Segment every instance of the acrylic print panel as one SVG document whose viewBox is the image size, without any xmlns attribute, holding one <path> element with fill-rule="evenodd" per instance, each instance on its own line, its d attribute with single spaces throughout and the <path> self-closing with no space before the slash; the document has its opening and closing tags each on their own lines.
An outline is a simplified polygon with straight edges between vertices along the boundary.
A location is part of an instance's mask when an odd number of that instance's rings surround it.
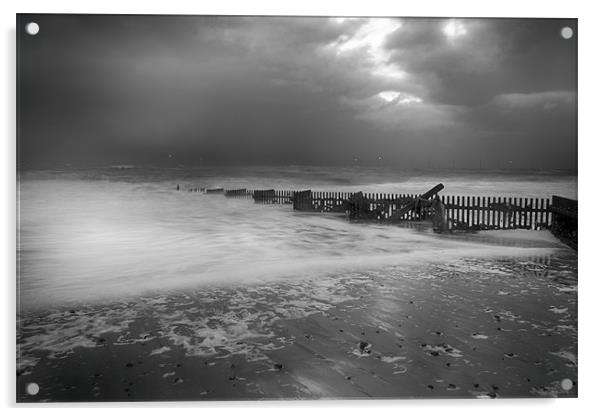
<svg viewBox="0 0 602 416">
<path fill-rule="evenodd" d="M 573 397 L 577 396 L 577 324 L 576 19 L 507 19 L 62 15 L 18 15 L 18 222 L 17 400 L 21 402 L 194 400 Z"/>
</svg>

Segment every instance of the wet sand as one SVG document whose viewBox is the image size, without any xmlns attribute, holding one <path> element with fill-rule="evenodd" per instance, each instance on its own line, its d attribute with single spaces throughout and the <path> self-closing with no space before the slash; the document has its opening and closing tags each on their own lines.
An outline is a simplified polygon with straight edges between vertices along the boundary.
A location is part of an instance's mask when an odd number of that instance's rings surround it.
<svg viewBox="0 0 602 416">
<path fill-rule="evenodd" d="M 247 400 L 260 399 L 375 398 L 436 398 L 577 397 L 577 253 L 559 248 L 553 255 L 528 258 L 488 259 L 461 259 L 449 264 L 407 265 L 362 272 L 351 272 L 322 279 L 235 287 L 216 287 L 193 291 L 151 295 L 127 301 L 23 313 L 18 321 L 17 401 L 41 401 Z M 33 381 L 41 387 L 36 396 L 27 395 L 25 386 Z M 569 392 L 560 388 L 562 379 L 570 379 L 575 384 Z"/>
</svg>

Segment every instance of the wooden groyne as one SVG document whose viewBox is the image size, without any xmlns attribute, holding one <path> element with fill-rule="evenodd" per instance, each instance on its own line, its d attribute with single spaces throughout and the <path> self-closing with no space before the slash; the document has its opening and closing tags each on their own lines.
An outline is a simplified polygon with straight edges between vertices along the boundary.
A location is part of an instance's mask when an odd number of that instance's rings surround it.
<svg viewBox="0 0 602 416">
<path fill-rule="evenodd" d="M 437 216 L 437 205 L 445 215 L 441 215 L 444 226 L 439 228 L 446 231 L 467 231 L 517 229 L 548 229 L 564 242 L 572 247 L 577 248 L 577 201 L 553 195 L 552 200 L 544 198 L 501 197 L 483 196 L 437 195 L 444 187 L 440 184 L 424 194 L 406 194 L 314 191 L 308 189 L 300 191 L 267 189 L 260 190 L 236 189 L 205 189 L 205 193 L 220 193 L 230 198 L 253 199 L 255 203 L 268 204 L 292 204 L 294 211 L 322 213 L 337 213 L 345 216 L 351 220 L 367 220 L 385 223 L 416 222 L 431 220 Z"/>
<path fill-rule="evenodd" d="M 576 249 L 578 245 L 578 201 L 558 196 L 553 196 L 552 201 L 552 205 L 549 207 L 552 219 L 550 228 L 552 233 L 558 238 L 566 244 Z"/>
<path fill-rule="evenodd" d="M 222 194 L 224 193 L 224 189 L 222 188 L 215 188 L 211 189 L 205 189 L 205 193 L 208 194 Z"/>
<path fill-rule="evenodd" d="M 286 191 L 270 189 L 271 190 L 257 190 L 253 191 L 253 198 L 256 203 L 271 204 L 291 204 L 292 202 L 294 191 Z"/>
<path fill-rule="evenodd" d="M 238 189 L 226 190 L 224 192 L 224 196 L 232 198 L 250 198 L 252 194 L 253 193 L 249 191 L 245 188 L 240 188 L 242 189 Z"/>
<path fill-rule="evenodd" d="M 546 228 L 551 225 L 551 219 L 550 200 L 543 198 L 518 198 L 496 197 L 458 196 L 442 195 L 440 200 L 444 205 L 449 228 L 453 230 L 523 229 L 535 229 Z M 402 210 L 421 196 L 417 194 L 400 194 L 370 193 L 362 194 L 361 202 L 355 204 L 355 211 L 350 210 L 350 202 L 359 194 L 347 192 L 312 192 L 308 190 L 295 193 L 293 200 L 294 210 L 320 212 L 347 212 L 351 219 L 370 219 L 383 222 L 412 221 L 419 221 L 428 219 L 431 209 L 427 206 L 418 205 L 410 209 Z M 362 202 L 364 206 L 358 207 Z"/>
</svg>

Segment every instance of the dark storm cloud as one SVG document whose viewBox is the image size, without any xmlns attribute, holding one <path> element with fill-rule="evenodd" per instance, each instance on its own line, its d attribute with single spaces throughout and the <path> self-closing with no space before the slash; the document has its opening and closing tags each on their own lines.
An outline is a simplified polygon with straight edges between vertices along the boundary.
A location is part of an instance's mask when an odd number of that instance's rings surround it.
<svg viewBox="0 0 602 416">
<path fill-rule="evenodd" d="M 509 159 L 518 167 L 574 168 L 576 164 L 576 42 L 560 38 L 559 29 L 568 25 L 576 29 L 575 21 L 541 20 L 355 19 L 150 16 L 24 16 L 20 17 L 20 162 L 24 168 L 67 164 L 176 163 L 189 164 L 210 163 L 349 163 L 355 156 L 369 164 L 384 154 L 388 163 L 417 165 L 470 166 L 484 162 L 489 167 L 505 166 Z M 42 28 L 37 36 L 22 35 L 22 24 L 34 19 Z"/>
<path fill-rule="evenodd" d="M 407 69 L 426 85 L 431 99 L 450 104 L 474 105 L 488 103 L 495 95 L 510 92 L 530 92 L 574 90 L 576 86 L 576 45 L 574 41 L 563 41 L 560 35 L 560 29 L 565 26 L 576 26 L 572 20 L 514 19 L 457 19 L 451 20 L 423 19 L 405 21 L 402 27 L 390 36 L 386 47 L 392 51 L 392 59 Z"/>
</svg>

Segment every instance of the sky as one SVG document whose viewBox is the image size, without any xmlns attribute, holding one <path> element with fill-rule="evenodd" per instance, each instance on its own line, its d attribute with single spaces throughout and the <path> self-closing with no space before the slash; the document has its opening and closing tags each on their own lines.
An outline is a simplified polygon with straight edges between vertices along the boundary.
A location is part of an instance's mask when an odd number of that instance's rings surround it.
<svg viewBox="0 0 602 416">
<path fill-rule="evenodd" d="M 305 17 L 29 15 L 18 16 L 18 156 L 20 169 L 41 169 L 65 166 L 148 165 L 183 166 L 243 164 L 282 165 L 386 165 L 414 168 L 503 169 L 577 169 L 577 21 L 573 19 L 354 18 Z M 24 33 L 25 24 L 34 20 L 41 29 L 35 36 Z M 563 27 L 571 27 L 574 35 L 567 40 L 560 34 Z"/>
</svg>

